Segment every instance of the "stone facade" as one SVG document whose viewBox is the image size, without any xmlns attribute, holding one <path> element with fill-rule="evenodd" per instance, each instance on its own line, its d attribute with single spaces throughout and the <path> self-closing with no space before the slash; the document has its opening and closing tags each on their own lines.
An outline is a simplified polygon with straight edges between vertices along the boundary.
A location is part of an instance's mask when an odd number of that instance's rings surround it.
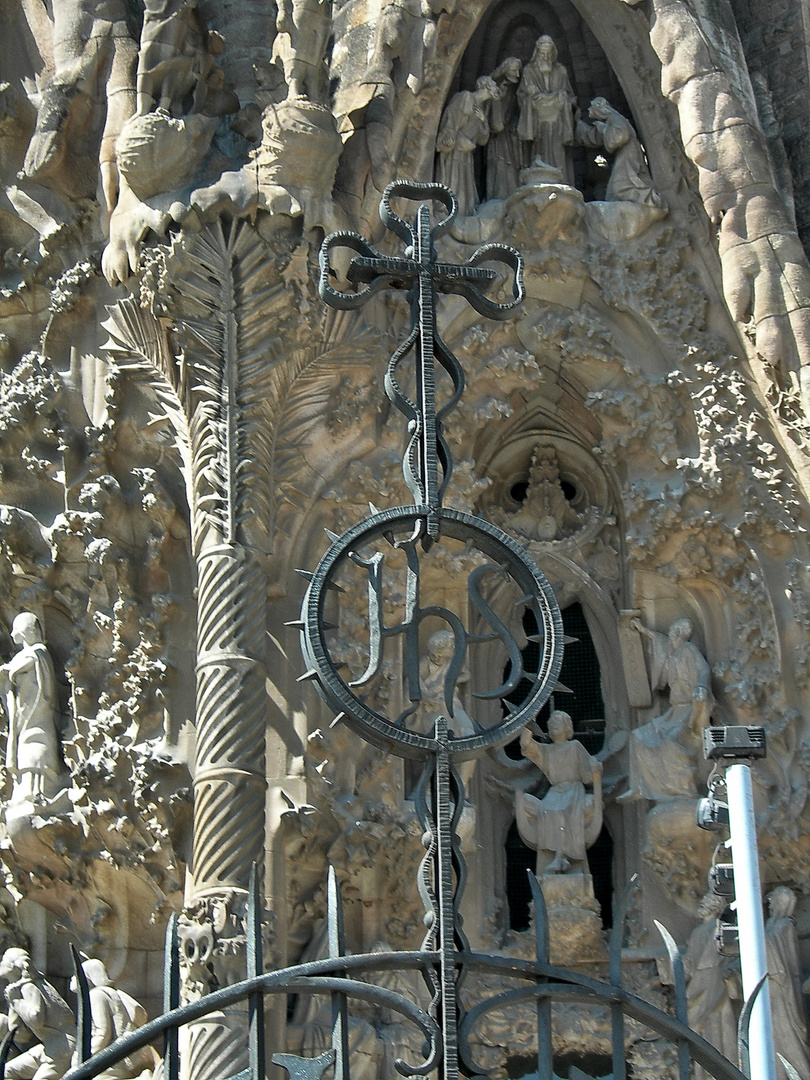
<svg viewBox="0 0 810 1080">
<path fill-rule="evenodd" d="M 796 1014 L 796 985 L 810 974 L 810 265 L 810 155 L 806 125 L 810 29 L 800 4 L 702 0 L 282 0 L 278 5 L 220 0 L 2 2 L 0 109 L 0 692 L 3 711 L 2 942 L 37 993 L 69 996 L 69 943 L 106 965 L 93 990 L 102 1009 L 105 988 L 160 1011 L 164 928 L 179 911 L 185 1001 L 242 978 L 246 889 L 254 862 L 265 882 L 269 964 L 324 956 L 326 868 L 335 866 L 346 903 L 346 940 L 351 951 L 417 948 L 425 928 L 416 884 L 423 832 L 414 812 L 415 770 L 338 725 L 303 673 L 297 624 L 305 583 L 328 543 L 377 507 L 405 506 L 402 423 L 383 394 L 384 363 L 409 332 L 402 294 L 378 292 L 361 312 L 327 310 L 317 295 L 318 250 L 326 232 L 354 229 L 390 255 L 377 207 L 389 181 L 448 179 L 463 205 L 438 245 L 440 258 L 462 263 L 485 241 L 515 246 L 525 258 L 526 302 L 506 320 L 490 324 L 454 295 L 439 299 L 441 335 L 466 372 L 466 392 L 443 429 L 455 465 L 444 503 L 492 521 L 523 543 L 556 591 L 570 642 L 553 708 L 571 715 L 573 736 L 542 752 L 518 741 L 463 767 L 467 801 L 459 828 L 470 876 L 462 911 L 471 943 L 520 958 L 534 949 L 524 870 L 536 869 L 555 932 L 555 961 L 604 976 L 610 911 L 634 873 L 640 878 L 624 951 L 630 985 L 664 1005 L 671 989 L 655 919 L 667 925 L 693 965 L 695 1023 L 720 1043 L 739 1012 L 732 971 L 706 965 L 706 892 L 715 839 L 693 824 L 710 775 L 699 744 L 705 724 L 764 724 L 769 756 L 754 768 L 763 886 L 793 890 L 779 907 L 784 1016 Z M 532 1017 L 493 1015 L 475 1034 L 478 1058 L 500 1078 L 531 1071 Z M 555 1012 L 557 1067 L 609 1071 L 609 1016 Z M 183 1054 L 187 1076 L 235 1075 L 245 1062 L 228 1033 L 244 1019 L 238 1013 L 190 1030 Z M 366 584 L 361 574 L 331 600 L 344 661 L 357 679 L 368 661 Z M 458 683 L 459 710 L 485 726 L 502 716 L 501 703 L 474 695 L 503 676 L 506 655 L 493 643 Z M 318 1054 L 326 1018 L 306 1002 L 268 1018 L 274 1049 Z M 426 577 L 442 603 L 466 604 L 459 576 L 475 569 L 477 553 L 436 546 Z M 367 690 L 373 709 L 397 717 L 409 703 L 398 655 L 390 650 Z M 388 1015 L 363 1016 L 356 1049 L 376 1078 L 399 1037 Z M 674 1057 L 634 1027 L 627 1037 L 634 1077 L 676 1075 Z M 424 627 L 423 698 L 443 664 L 432 625 Z M 700 1014 L 702 979 L 729 992 L 712 1016 Z M 534 628 L 513 614 L 510 628 L 530 664 Z M 549 829 L 564 828 L 567 847 L 550 843 Z M 402 596 L 393 593 L 384 616 L 393 621 Z"/>
</svg>

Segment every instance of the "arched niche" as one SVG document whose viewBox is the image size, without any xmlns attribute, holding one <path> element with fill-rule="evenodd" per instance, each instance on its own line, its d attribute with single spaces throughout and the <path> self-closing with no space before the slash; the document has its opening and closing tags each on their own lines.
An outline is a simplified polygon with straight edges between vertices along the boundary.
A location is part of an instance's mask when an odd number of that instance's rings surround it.
<svg viewBox="0 0 810 1080">
<path fill-rule="evenodd" d="M 624 115 L 632 118 L 632 113 L 618 78 L 600 42 L 570 0 L 493 0 L 483 15 L 462 57 L 451 86 L 451 92 L 473 89 L 478 77 L 492 73 L 505 58 L 515 55 L 524 64 L 530 59 L 537 39 L 544 34 L 551 36 L 558 48 L 558 58 L 568 71 L 579 109 L 586 115 L 590 101 L 596 97 L 604 97 Z M 596 152 L 574 145 L 572 152 L 575 183 L 587 199 L 603 198 L 608 171 L 595 162 Z M 477 168 L 480 190 L 484 190 L 485 154 L 477 152 Z"/>
<path fill-rule="evenodd" d="M 600 433 L 594 417 L 586 412 L 575 389 L 557 398 L 555 411 L 546 406 L 536 407 L 496 434 L 489 431 L 477 457 L 479 470 L 490 482 L 480 501 L 481 512 L 519 540 L 527 542 L 529 551 L 554 588 L 561 608 L 577 603 L 581 605 L 601 669 L 607 733 L 625 724 L 629 706 L 622 666 L 618 630 L 618 611 L 628 606 L 631 591 L 624 549 L 623 512 L 616 479 L 592 449 L 600 443 Z M 532 502 L 532 486 L 540 469 L 540 480 L 554 495 L 554 484 L 560 485 L 556 501 L 567 516 L 553 537 L 549 529 L 532 530 L 532 511 L 548 509 Z M 538 456 L 544 456 L 546 469 L 538 462 Z"/>
<path fill-rule="evenodd" d="M 548 33 L 558 47 L 559 61 L 568 68 L 574 90 L 583 109 L 594 96 L 604 96 L 613 101 L 617 108 L 627 104 L 622 88 L 602 46 L 570 0 L 493 0 L 471 38 L 457 71 L 454 89 L 472 89 L 478 77 L 495 69 L 502 60 L 513 55 L 525 63 L 529 60 L 538 37 Z"/>
</svg>

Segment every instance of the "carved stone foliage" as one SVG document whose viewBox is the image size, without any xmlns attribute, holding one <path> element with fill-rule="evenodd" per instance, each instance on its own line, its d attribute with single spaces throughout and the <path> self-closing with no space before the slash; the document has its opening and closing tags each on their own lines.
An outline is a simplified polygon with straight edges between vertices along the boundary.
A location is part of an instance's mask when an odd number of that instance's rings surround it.
<svg viewBox="0 0 810 1080">
<path fill-rule="evenodd" d="M 402 778 L 401 765 L 378 749 L 364 744 L 343 725 L 324 730 L 314 730 L 308 741 L 305 760 L 310 804 L 289 810 L 282 818 L 286 852 L 291 865 L 288 883 L 288 931 L 292 958 L 305 947 L 325 916 L 325 867 L 331 863 L 337 871 L 347 912 L 347 930 L 357 945 L 369 948 L 381 936 L 395 948 L 416 948 L 423 935 L 423 906 L 413 886 L 424 851 L 420 842 L 422 831 L 411 804 L 403 805 L 401 795 Z"/>
<path fill-rule="evenodd" d="M 109 406 L 120 422 L 99 430 L 79 425 L 72 389 L 33 354 L 25 359 L 5 378 L 3 468 L 19 507 L 4 507 L 1 573 L 5 582 L 3 620 L 8 628 L 17 608 L 34 609 L 55 667 L 57 728 L 66 770 L 45 812 L 33 818 L 23 810 L 5 819 L 11 844 L 6 863 L 15 889 L 71 921 L 83 942 L 121 946 L 119 927 L 127 901 L 108 888 L 115 873 L 152 896 L 150 907 L 176 903 L 181 886 L 189 820 L 188 772 L 164 738 L 171 679 L 167 678 L 167 640 L 179 615 L 175 603 L 183 574 L 176 561 L 187 534 L 172 486 L 160 465 L 157 447 L 142 439 L 138 457 L 121 470 L 120 450 L 127 441 L 127 407 L 111 386 Z M 108 863 L 101 867 L 96 860 L 99 842 L 108 850 Z M 78 448 L 93 447 L 79 466 Z"/>
</svg>

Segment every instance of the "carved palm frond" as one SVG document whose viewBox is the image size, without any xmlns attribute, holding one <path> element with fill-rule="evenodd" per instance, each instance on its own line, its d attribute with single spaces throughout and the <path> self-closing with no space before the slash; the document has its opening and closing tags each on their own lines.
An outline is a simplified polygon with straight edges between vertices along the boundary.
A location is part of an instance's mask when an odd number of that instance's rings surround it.
<svg viewBox="0 0 810 1080">
<path fill-rule="evenodd" d="M 191 437 L 187 417 L 187 400 L 188 390 L 184 366 L 171 352 L 164 327 L 152 313 L 140 306 L 135 298 L 127 297 L 109 309 L 109 318 L 102 325 L 110 336 L 104 347 L 121 368 L 148 382 L 174 430 L 177 448 L 182 460 L 187 486 L 192 487 Z"/>
<path fill-rule="evenodd" d="M 300 467 L 302 452 L 315 431 L 334 405 L 338 383 L 349 368 L 378 360 L 381 373 L 389 351 L 385 335 L 381 331 L 357 321 L 352 335 L 342 335 L 338 342 L 298 349 L 290 355 L 283 369 L 279 369 L 276 390 L 277 412 L 272 434 L 272 488 L 274 495 L 273 518 L 281 500 L 293 484 L 296 472 Z"/>
<path fill-rule="evenodd" d="M 274 398 L 272 373 L 279 361 L 273 338 L 274 307 L 282 302 L 283 284 L 263 242 L 249 223 L 237 223 L 226 227 L 219 223 L 185 239 L 172 255 L 172 294 L 169 304 L 174 324 L 174 336 L 186 358 L 190 391 L 189 425 L 195 468 L 196 542 L 210 528 L 228 544 L 240 538 L 265 547 L 269 534 L 271 514 L 270 473 L 271 444 L 270 437 Z"/>
</svg>

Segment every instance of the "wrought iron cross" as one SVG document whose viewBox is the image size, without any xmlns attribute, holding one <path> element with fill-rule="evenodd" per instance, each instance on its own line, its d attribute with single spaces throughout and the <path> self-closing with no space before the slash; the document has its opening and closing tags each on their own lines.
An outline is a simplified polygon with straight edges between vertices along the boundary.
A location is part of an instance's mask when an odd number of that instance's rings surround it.
<svg viewBox="0 0 810 1080">
<path fill-rule="evenodd" d="M 403 475 L 417 505 L 425 510 L 426 529 L 421 541 L 428 547 L 439 535 L 438 511 L 452 470 L 450 451 L 442 436 L 442 419 L 460 398 L 464 384 L 462 368 L 440 338 L 436 326 L 436 291 L 463 295 L 479 314 L 503 320 L 524 298 L 522 257 L 514 248 L 490 243 L 477 249 L 466 264 L 445 263 L 437 260 L 434 240 L 448 229 L 457 212 L 457 199 L 444 184 L 397 181 L 387 186 L 380 204 L 380 217 L 387 228 L 407 244 L 402 256 L 384 256 L 356 232 L 337 232 L 328 236 L 321 245 L 319 294 L 326 304 L 342 310 L 358 308 L 383 287 L 408 289 L 411 308 L 411 329 L 407 338 L 391 357 L 385 377 L 385 389 L 389 398 L 407 418 L 410 436 L 403 462 Z M 330 285 L 330 254 L 334 248 L 348 248 L 358 253 L 345 274 L 351 284 L 364 287 L 354 293 L 337 291 Z M 498 274 L 481 263 L 504 262 L 514 273 L 511 302 L 499 303 L 486 298 L 481 290 L 491 286 Z M 390 204 L 394 196 L 412 200 L 426 199 L 443 204 L 448 214 L 432 227 L 430 203 L 421 202 L 412 227 L 394 212 Z M 397 382 L 397 366 L 414 349 L 416 401 L 411 401 Z M 449 401 L 437 412 L 435 368 L 437 360 L 451 378 L 454 391 Z M 439 482 L 439 464 L 443 475 Z"/>
</svg>

